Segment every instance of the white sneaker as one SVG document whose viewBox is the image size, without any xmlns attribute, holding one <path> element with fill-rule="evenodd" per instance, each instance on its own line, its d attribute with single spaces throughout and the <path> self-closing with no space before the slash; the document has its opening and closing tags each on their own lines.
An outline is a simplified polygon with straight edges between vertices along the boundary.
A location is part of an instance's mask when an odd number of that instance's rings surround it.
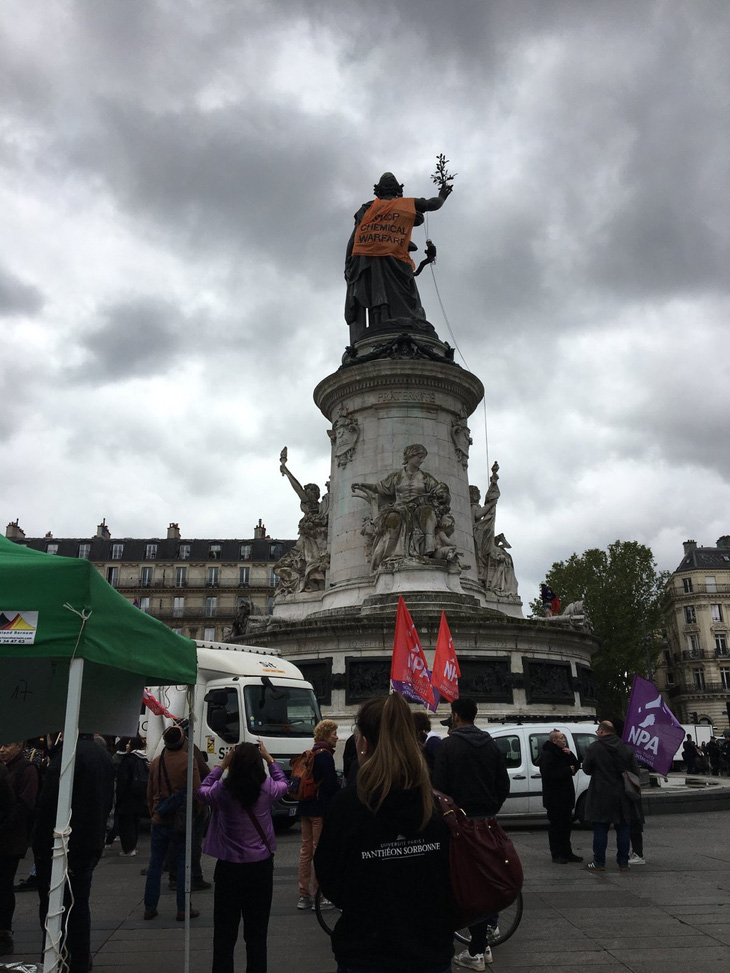
<svg viewBox="0 0 730 973">
<path fill-rule="evenodd" d="M 307 910 L 313 908 L 313 901 L 310 897 L 306 896 L 301 896 L 298 901 L 297 906 L 297 910 Z"/>
<path fill-rule="evenodd" d="M 629 866 L 640 865 L 645 865 L 646 861 L 644 857 L 639 856 L 633 852 L 629 859 Z"/>
<path fill-rule="evenodd" d="M 484 971 L 486 964 L 492 964 L 492 954 L 491 950 L 488 946 L 484 953 L 472 956 L 467 950 L 455 956 L 453 962 L 465 968 L 477 971 Z"/>
<path fill-rule="evenodd" d="M 323 897 L 321 897 L 319 906 L 320 912 L 334 910 L 335 908 L 334 904 L 330 901 Z M 313 901 L 312 909 L 315 909 L 315 904 Z"/>
<path fill-rule="evenodd" d="M 487 942 L 491 944 L 500 937 L 500 930 L 498 924 L 493 927 L 487 927 Z"/>
<path fill-rule="evenodd" d="M 119 855 L 121 857 L 133 857 L 137 855 L 137 849 L 134 849 L 130 852 L 119 851 Z"/>
</svg>

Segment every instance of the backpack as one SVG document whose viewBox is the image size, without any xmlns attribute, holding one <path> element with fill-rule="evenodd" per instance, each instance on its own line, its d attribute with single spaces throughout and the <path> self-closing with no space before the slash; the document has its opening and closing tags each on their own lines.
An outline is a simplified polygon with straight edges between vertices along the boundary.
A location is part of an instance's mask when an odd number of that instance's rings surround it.
<svg viewBox="0 0 730 973">
<path fill-rule="evenodd" d="M 130 754 L 128 759 L 133 760 L 133 767 L 132 774 L 129 785 L 129 791 L 132 797 L 146 803 L 148 780 L 148 767 L 146 761 L 139 757 L 134 756 Z"/>
<path fill-rule="evenodd" d="M 321 782 L 315 783 L 313 773 L 315 753 L 310 748 L 290 761 L 291 773 L 288 788 L 288 797 L 300 801 L 317 800 Z"/>
</svg>

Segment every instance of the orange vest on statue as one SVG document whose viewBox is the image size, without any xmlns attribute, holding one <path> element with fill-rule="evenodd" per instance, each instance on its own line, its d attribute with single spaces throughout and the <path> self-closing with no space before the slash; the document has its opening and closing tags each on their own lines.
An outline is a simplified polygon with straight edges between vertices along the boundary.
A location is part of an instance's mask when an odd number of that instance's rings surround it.
<svg viewBox="0 0 730 973">
<path fill-rule="evenodd" d="M 394 199 L 376 199 L 365 213 L 360 224 L 355 231 L 354 245 L 352 251 L 353 255 L 376 257 L 390 256 L 407 263 L 415 270 L 415 266 L 409 254 L 408 249 L 416 214 L 414 198 L 396 198 Z"/>
</svg>

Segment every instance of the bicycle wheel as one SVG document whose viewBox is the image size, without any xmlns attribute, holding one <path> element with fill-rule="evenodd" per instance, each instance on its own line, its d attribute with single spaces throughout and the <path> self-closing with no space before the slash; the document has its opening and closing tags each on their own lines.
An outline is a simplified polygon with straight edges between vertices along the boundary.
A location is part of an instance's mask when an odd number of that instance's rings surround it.
<svg viewBox="0 0 730 973">
<path fill-rule="evenodd" d="M 500 911 L 498 923 L 494 928 L 490 928 L 487 939 L 487 945 L 495 947 L 505 942 L 512 936 L 519 926 L 522 917 L 523 907 L 522 893 L 520 892 L 514 902 L 506 908 Z M 471 936 L 468 928 L 455 931 L 455 938 L 458 942 L 468 945 L 471 941 Z"/>
<path fill-rule="evenodd" d="M 335 926 L 342 912 L 330 903 L 326 908 L 322 909 L 322 894 L 320 889 L 318 889 L 314 901 L 314 908 L 318 922 L 324 932 L 331 936 Z"/>
</svg>

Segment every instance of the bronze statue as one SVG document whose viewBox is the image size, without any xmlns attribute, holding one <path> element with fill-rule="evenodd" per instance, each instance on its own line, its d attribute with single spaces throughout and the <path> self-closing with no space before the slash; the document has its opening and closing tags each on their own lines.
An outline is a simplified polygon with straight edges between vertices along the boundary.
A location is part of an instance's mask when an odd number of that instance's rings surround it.
<svg viewBox="0 0 730 973">
<path fill-rule="evenodd" d="M 403 197 L 403 187 L 392 173 L 386 171 L 374 187 L 375 199 L 363 204 L 355 215 L 355 227 L 348 243 L 345 267 L 347 286 L 345 318 L 350 327 L 351 345 L 369 330 L 390 328 L 435 333 L 426 318 L 414 278 L 415 265 L 409 254 L 418 248 L 411 240 L 412 228 L 425 222 L 423 214 L 441 208 L 453 188 L 449 183 L 454 179 L 445 170 L 446 160 L 440 155 L 436 173 L 432 178 L 440 186 L 438 196 L 430 198 Z M 435 259 L 435 249 L 429 242 L 428 263 Z"/>
</svg>

